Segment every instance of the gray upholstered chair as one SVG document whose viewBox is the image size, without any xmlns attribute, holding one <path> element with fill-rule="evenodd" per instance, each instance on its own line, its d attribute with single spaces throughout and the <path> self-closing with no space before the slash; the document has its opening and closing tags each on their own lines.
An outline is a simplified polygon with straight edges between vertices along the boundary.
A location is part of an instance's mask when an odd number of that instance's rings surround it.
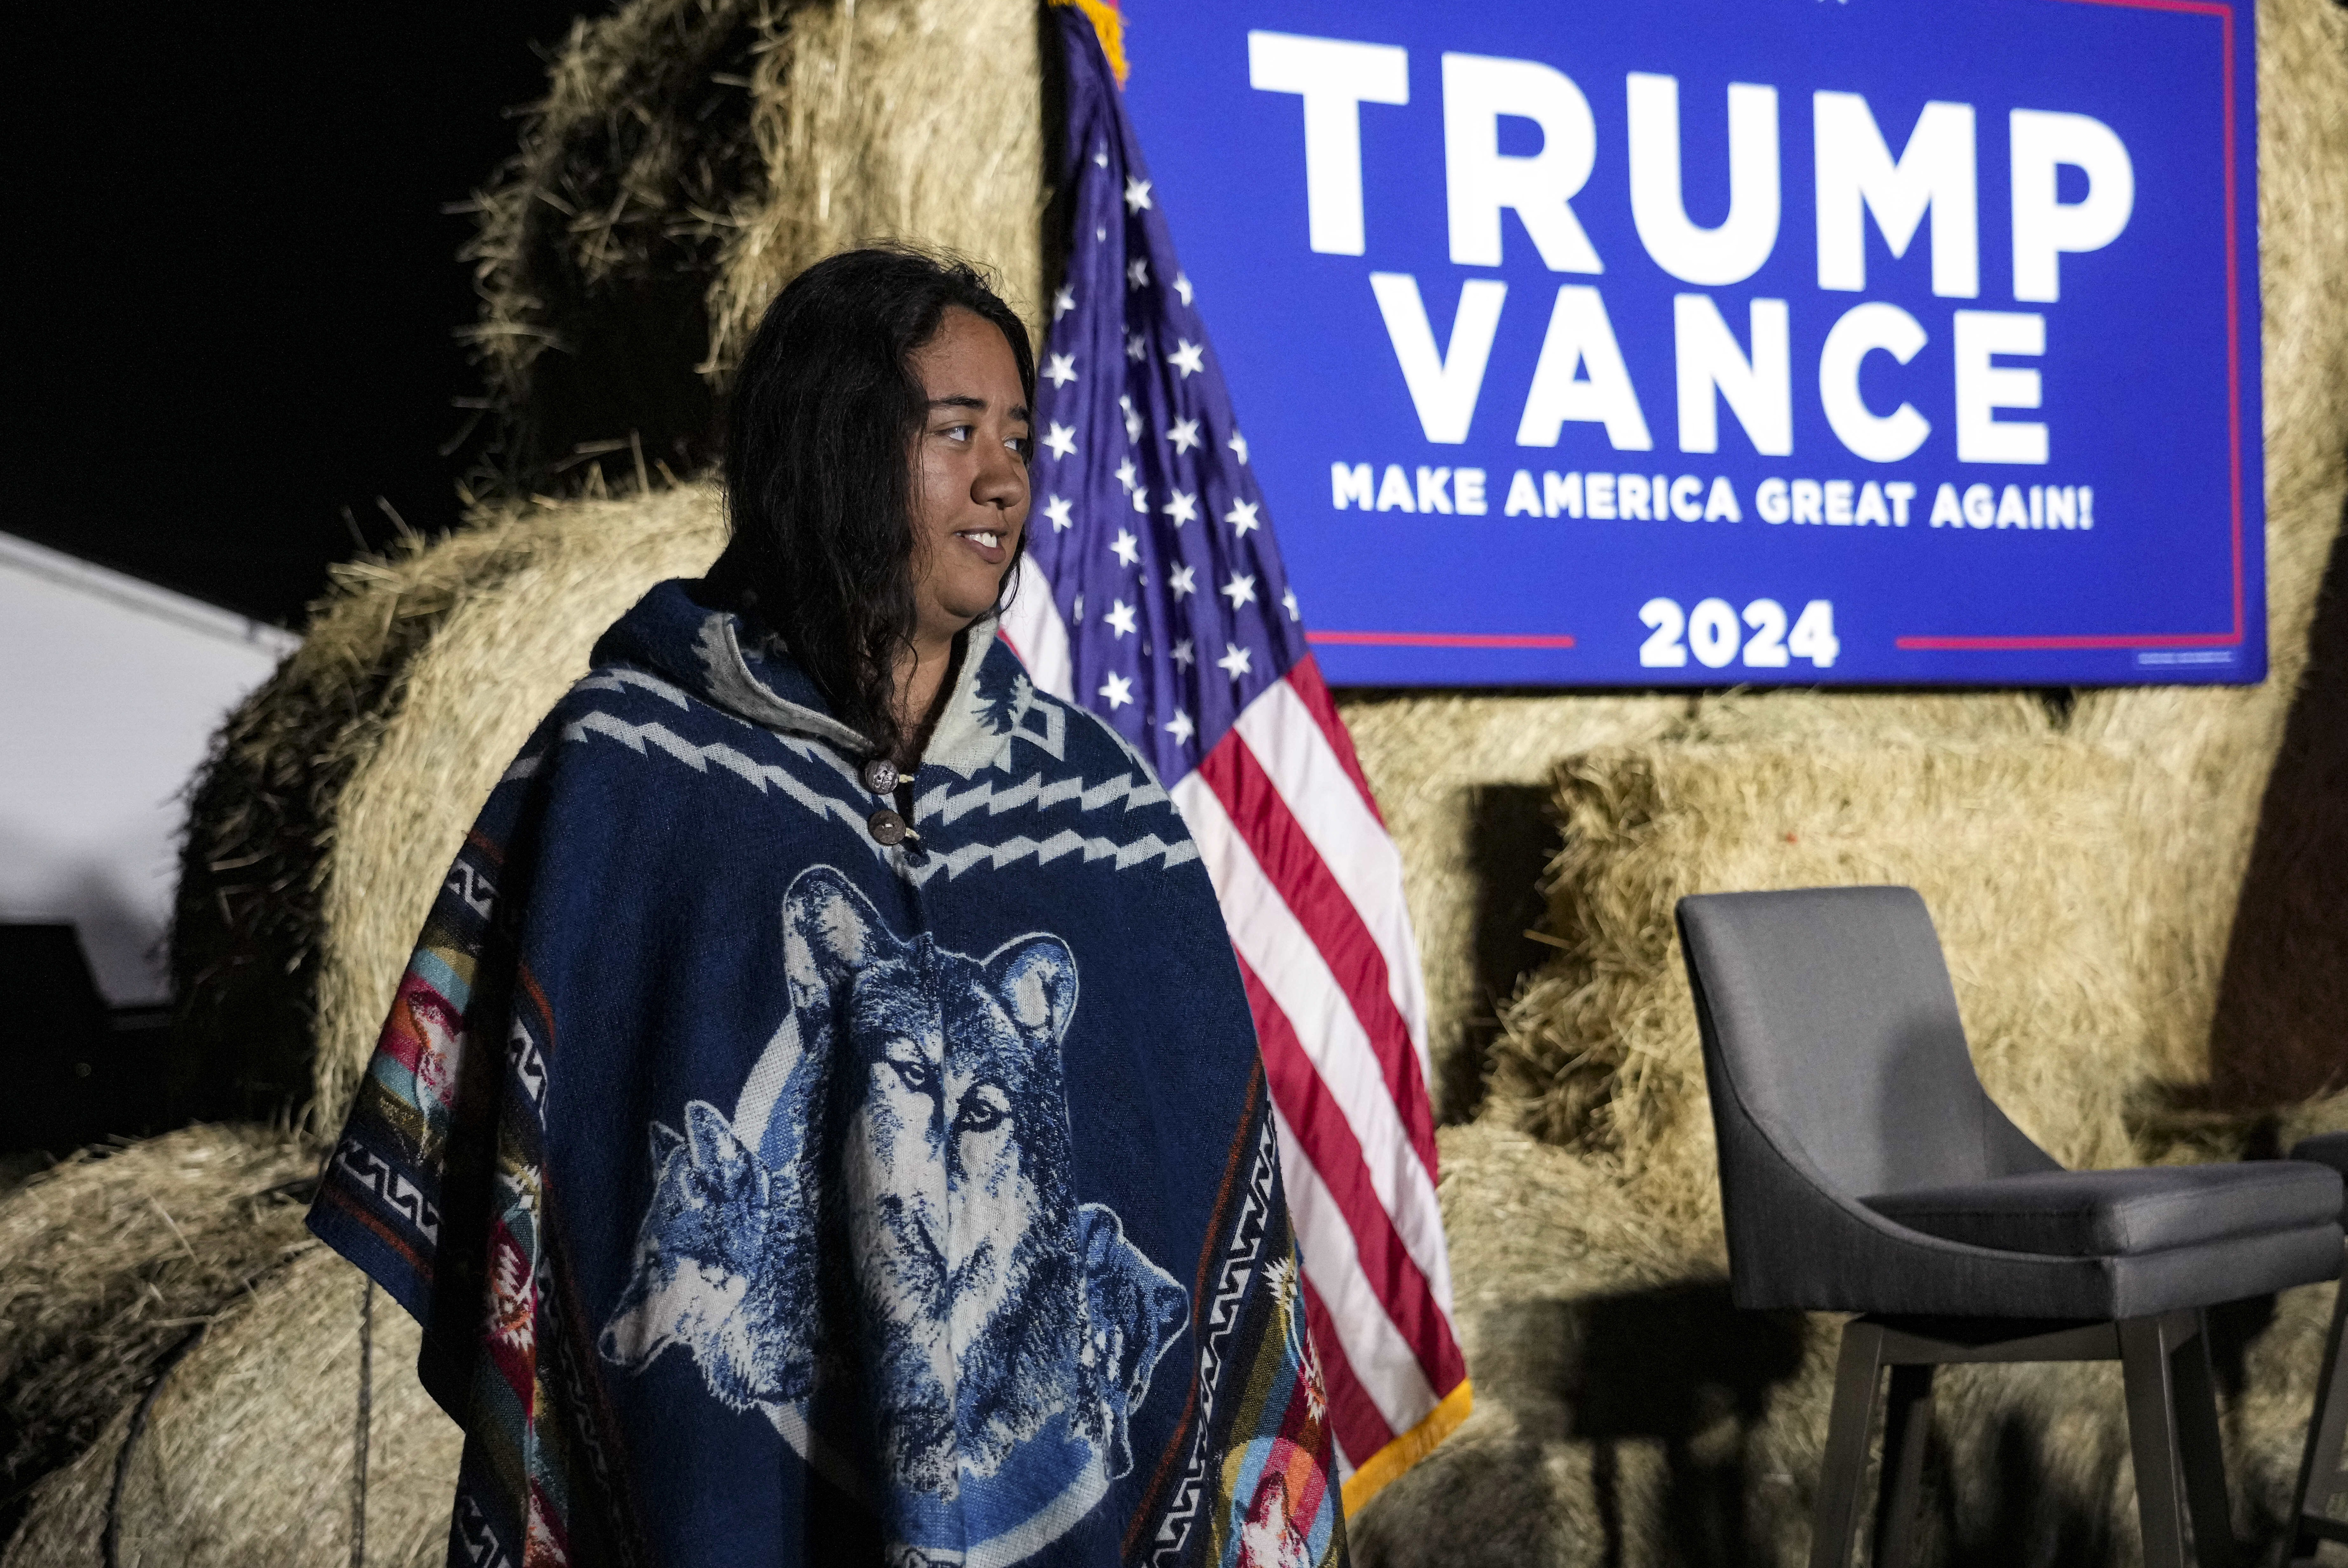
<svg viewBox="0 0 2348 1568">
<path fill-rule="evenodd" d="M 2348 1454 L 2343 1454 L 2343 1433 L 2348 1433 L 2348 1357 L 2343 1354 L 2343 1329 L 2348 1329 L 2348 1280 L 2337 1295 L 2292 1510 L 2294 1537 L 2290 1556 L 2293 1563 L 2312 1562 L 2322 1539 L 2348 1543 Z M 2320 1163 L 2348 1177 L 2348 1132 L 2335 1132 L 2304 1140 L 2291 1151 L 2291 1159 Z"/>
<path fill-rule="evenodd" d="M 2203 1568 L 2234 1561 L 2202 1308 L 2331 1276 L 2343 1266 L 2339 1174 L 2302 1162 L 2069 1173 L 2038 1147 L 1990 1101 L 1973 1069 L 1936 935 L 1921 898 L 1910 888 L 1858 887 L 1693 897 L 1680 901 L 1677 916 L 1700 1024 L 1719 1152 L 1733 1298 L 1741 1307 L 1849 1312 L 1815 1515 L 1811 1568 L 1848 1563 L 1881 1373 L 1891 1372 L 1876 1527 L 1876 1568 L 1905 1568 L 1911 1555 L 1934 1368 L 1963 1362 L 2120 1359 L 2147 1568 L 2185 1568 L 2188 1532 Z"/>
</svg>

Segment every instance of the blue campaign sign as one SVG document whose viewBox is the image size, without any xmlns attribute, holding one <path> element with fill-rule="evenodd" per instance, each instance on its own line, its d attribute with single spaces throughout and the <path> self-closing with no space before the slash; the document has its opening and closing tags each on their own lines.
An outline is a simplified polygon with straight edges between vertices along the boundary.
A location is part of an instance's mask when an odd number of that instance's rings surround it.
<svg viewBox="0 0 2348 1568">
<path fill-rule="evenodd" d="M 2265 672 L 2251 12 L 2213 0 L 1673 0 L 1616 5 L 1309 0 L 1128 0 L 1130 108 L 1330 680 L 1353 685 L 2256 682 Z"/>
</svg>

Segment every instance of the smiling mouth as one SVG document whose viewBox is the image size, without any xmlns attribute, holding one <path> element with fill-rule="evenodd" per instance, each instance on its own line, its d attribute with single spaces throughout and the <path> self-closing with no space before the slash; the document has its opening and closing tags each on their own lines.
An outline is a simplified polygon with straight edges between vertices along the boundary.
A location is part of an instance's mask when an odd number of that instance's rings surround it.
<svg viewBox="0 0 2348 1568">
<path fill-rule="evenodd" d="M 967 530 L 958 531 L 956 536 L 983 552 L 993 553 L 1001 551 L 1004 548 L 1004 532 L 1001 530 Z"/>
</svg>

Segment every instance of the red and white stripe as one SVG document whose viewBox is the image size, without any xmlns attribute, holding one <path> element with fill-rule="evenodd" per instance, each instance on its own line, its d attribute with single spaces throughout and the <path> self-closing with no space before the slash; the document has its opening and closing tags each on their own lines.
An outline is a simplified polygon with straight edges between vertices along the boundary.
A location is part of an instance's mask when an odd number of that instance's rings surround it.
<svg viewBox="0 0 2348 1568">
<path fill-rule="evenodd" d="M 1329 1390 L 1334 1433 L 1347 1475 L 1387 1452 L 1381 1472 L 1409 1462 L 1419 1430 L 1467 1378 L 1450 1321 L 1451 1285 L 1438 1202 L 1424 987 L 1404 897 L 1401 864 L 1315 662 L 1308 657 L 1243 711 L 1233 730 L 1170 792 L 1198 845 L 1231 932 L 1256 1023 L 1281 1144 L 1284 1184 L 1303 1263 L 1308 1319 Z M 1002 630 L 1040 688 L 1073 701 L 1069 640 L 1040 569 L 1023 559 L 1022 579 Z"/>
</svg>

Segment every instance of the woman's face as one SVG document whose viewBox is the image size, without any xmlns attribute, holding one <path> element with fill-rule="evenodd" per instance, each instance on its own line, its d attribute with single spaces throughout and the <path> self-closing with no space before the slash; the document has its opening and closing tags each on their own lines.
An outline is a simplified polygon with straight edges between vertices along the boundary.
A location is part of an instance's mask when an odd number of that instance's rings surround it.
<svg viewBox="0 0 2348 1568">
<path fill-rule="evenodd" d="M 998 327 L 968 310 L 949 308 L 936 333 L 911 355 L 911 370 L 928 403 L 913 460 L 914 587 L 917 610 L 916 644 L 933 646 L 954 636 L 994 608 L 1029 511 L 1030 494 L 1026 458 L 1031 444 L 1029 415 L 1012 350 Z"/>
</svg>

